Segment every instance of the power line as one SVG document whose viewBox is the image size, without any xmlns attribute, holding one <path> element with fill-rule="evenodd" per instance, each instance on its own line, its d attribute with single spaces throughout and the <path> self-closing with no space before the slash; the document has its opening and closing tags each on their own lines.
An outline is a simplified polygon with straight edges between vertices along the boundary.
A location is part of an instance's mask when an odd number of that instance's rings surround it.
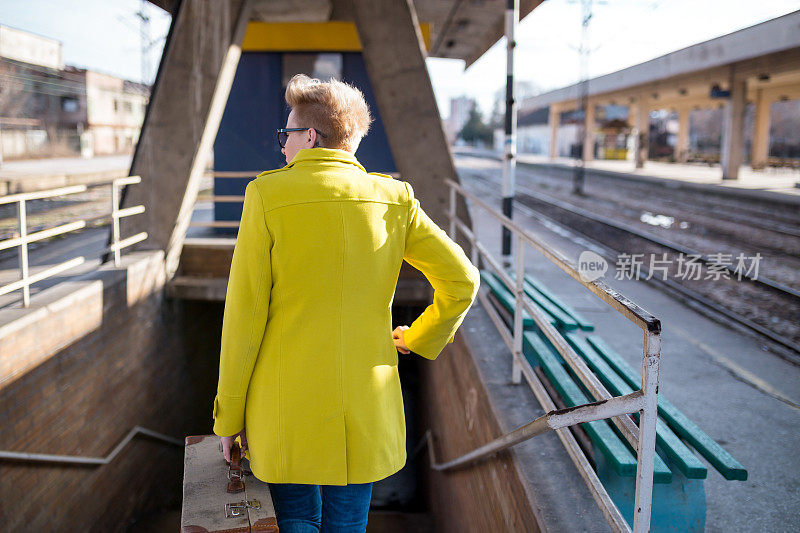
<svg viewBox="0 0 800 533">
<path fill-rule="evenodd" d="M 141 0 L 140 8 L 132 15 L 139 21 L 139 28 L 135 28 L 127 18 L 122 16 L 117 16 L 118 20 L 122 22 L 130 29 L 138 34 L 140 38 L 141 70 L 141 79 L 142 83 L 149 83 L 151 76 L 150 52 L 155 45 L 166 38 L 165 34 L 152 40 L 150 37 L 150 28 L 151 16 L 148 14 L 149 8 L 147 0 Z"/>
<path fill-rule="evenodd" d="M 63 85 L 72 84 L 86 86 L 82 81 L 71 79 L 68 76 L 72 74 L 80 75 L 86 72 L 95 72 L 99 74 L 106 75 L 122 80 L 122 82 L 142 85 L 149 87 L 147 84 L 141 84 L 121 77 L 116 75 L 103 73 L 89 69 L 80 69 L 75 72 L 63 69 L 54 69 L 47 67 L 21 62 L 0 56 L 1 61 L 21 69 L 12 73 L 5 73 L 0 71 L 0 75 L 13 76 L 26 79 L 32 83 Z M 96 91 L 105 91 L 115 93 L 115 90 L 98 87 Z"/>
<path fill-rule="evenodd" d="M 26 81 L 33 84 L 48 85 L 52 85 L 61 88 L 68 88 L 86 92 L 85 91 L 85 84 L 79 81 L 73 80 L 53 78 L 33 77 L 25 75 L 25 73 L 12 73 L 0 72 L 0 76 L 4 76 L 8 78 L 16 79 Z"/>
<path fill-rule="evenodd" d="M 42 72 L 46 74 L 55 75 L 58 73 L 63 71 L 63 69 L 30 63 L 23 61 L 10 58 L 2 56 L 0 56 L 0 62 L 4 62 L 10 65 Z"/>
<path fill-rule="evenodd" d="M 627 33 L 627 30 L 641 22 L 637 20 L 628 24 L 621 29 L 616 31 L 613 37 L 602 42 L 597 46 L 591 50 L 592 52 L 596 51 L 605 45 L 612 43 Z M 649 2 L 648 10 L 644 11 L 645 15 L 652 13 L 660 7 L 661 0 L 656 0 Z M 642 4 L 637 3 L 638 6 Z"/>
<path fill-rule="evenodd" d="M 59 87 L 29 87 L 27 80 L 19 81 L 19 79 L 11 75 L 0 73 L 0 77 L 12 80 L 11 83 L 19 84 L 13 87 L 21 90 L 20 93 L 24 93 L 26 92 L 51 95 L 56 96 L 67 96 L 86 95 L 86 89 L 69 89 L 69 91 L 58 91 Z"/>
</svg>

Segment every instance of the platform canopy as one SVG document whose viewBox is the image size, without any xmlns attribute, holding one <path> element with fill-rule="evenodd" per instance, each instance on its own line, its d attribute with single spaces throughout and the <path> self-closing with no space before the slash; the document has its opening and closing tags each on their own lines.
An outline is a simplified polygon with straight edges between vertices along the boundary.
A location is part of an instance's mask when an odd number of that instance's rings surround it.
<svg viewBox="0 0 800 533">
<path fill-rule="evenodd" d="M 504 22 L 506 2 L 501 0 L 414 0 L 414 5 L 419 22 L 429 24 L 431 44 L 427 56 L 465 60 L 465 67 L 470 66 L 504 35 Z M 306 22 L 353 21 L 352 4 L 345 0 L 254 0 L 252 20 L 267 22 Z M 520 0 L 520 20 L 527 15 L 544 0 Z M 171 13 L 179 0 L 149 0 L 155 5 Z"/>
<path fill-rule="evenodd" d="M 784 100 L 800 98 L 800 9 L 788 14 L 715 38 L 701 42 L 633 66 L 589 79 L 589 97 L 597 105 L 626 105 L 642 93 L 648 95 L 651 108 L 707 107 L 726 100 L 732 74 L 738 79 L 746 80 L 747 101 L 756 101 L 760 92 L 769 94 L 772 100 Z M 577 106 L 580 93 L 580 82 L 572 85 L 530 97 L 522 103 L 521 108 L 530 109 L 556 105 L 563 111 Z"/>
</svg>

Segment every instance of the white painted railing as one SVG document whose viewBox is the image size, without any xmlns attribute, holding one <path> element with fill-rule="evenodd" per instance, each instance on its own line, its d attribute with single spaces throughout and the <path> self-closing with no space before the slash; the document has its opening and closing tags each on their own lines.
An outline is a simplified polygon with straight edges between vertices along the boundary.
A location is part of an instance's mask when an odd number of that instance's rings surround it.
<svg viewBox="0 0 800 533">
<path fill-rule="evenodd" d="M 0 205 L 17 203 L 19 236 L 0 241 L 0 250 L 18 247 L 20 279 L 0 287 L 0 296 L 18 290 L 22 290 L 23 307 L 28 307 L 30 303 L 30 289 L 31 285 L 82 264 L 87 260 L 82 256 L 72 258 L 31 275 L 29 271 L 28 246 L 31 243 L 87 227 L 87 222 L 99 218 L 104 218 L 109 215 L 74 221 L 32 233 L 28 233 L 26 202 L 85 192 L 90 186 L 83 184 L 38 191 L 9 195 L 0 198 Z M 120 239 L 119 219 L 125 217 L 145 212 L 145 207 L 141 205 L 119 209 L 119 190 L 121 186 L 140 183 L 142 179 L 138 176 L 115 178 L 106 185 L 111 185 L 111 211 L 112 241 L 105 251 L 114 252 L 114 265 L 119 266 L 121 250 L 147 238 L 147 232 L 142 232 L 124 239 Z"/>
<path fill-rule="evenodd" d="M 216 220 L 212 221 L 191 221 L 188 226 L 199 227 L 224 228 L 238 228 L 240 224 L 240 220 Z M 213 178 L 227 178 L 232 179 L 253 178 L 262 171 L 213 171 L 209 173 Z M 215 195 L 213 194 L 203 198 L 204 201 L 230 203 L 244 203 L 244 195 Z"/>
<path fill-rule="evenodd" d="M 69 464 L 76 465 L 102 465 L 111 463 L 119 453 L 123 449 L 138 435 L 143 435 L 160 442 L 184 448 L 184 442 L 174 438 L 140 426 L 134 426 L 106 457 L 74 455 L 62 455 L 22 452 L 7 450 L 0 450 L 0 461 L 36 462 Z"/>
</svg>

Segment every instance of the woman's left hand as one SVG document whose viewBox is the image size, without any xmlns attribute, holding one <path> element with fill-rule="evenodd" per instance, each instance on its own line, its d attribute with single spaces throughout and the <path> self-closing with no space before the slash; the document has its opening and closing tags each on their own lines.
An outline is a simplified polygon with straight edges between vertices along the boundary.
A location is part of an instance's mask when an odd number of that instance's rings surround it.
<svg viewBox="0 0 800 533">
<path fill-rule="evenodd" d="M 410 353 L 410 349 L 406 346 L 404 336 L 404 331 L 410 327 L 405 325 L 403 326 L 397 326 L 392 333 L 393 340 L 395 345 L 396 349 L 403 354 L 407 354 Z"/>
<path fill-rule="evenodd" d="M 240 432 L 232 436 L 221 437 L 222 448 L 224 457 L 226 462 L 230 463 L 231 459 L 231 450 L 236 437 L 239 436 L 241 437 L 241 452 L 248 448 L 246 436 L 246 430 L 242 429 Z"/>
</svg>

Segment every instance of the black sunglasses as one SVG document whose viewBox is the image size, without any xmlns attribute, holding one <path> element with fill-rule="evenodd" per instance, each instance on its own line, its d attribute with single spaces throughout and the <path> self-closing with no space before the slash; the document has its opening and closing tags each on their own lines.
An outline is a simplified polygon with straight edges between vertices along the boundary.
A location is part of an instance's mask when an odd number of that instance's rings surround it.
<svg viewBox="0 0 800 533">
<path fill-rule="evenodd" d="M 317 132 L 317 134 L 324 138 L 328 137 L 326 135 L 315 128 L 277 128 L 277 134 L 278 142 L 281 148 L 284 148 L 286 143 L 288 139 L 288 133 L 295 131 L 305 131 L 311 129 Z"/>
</svg>

